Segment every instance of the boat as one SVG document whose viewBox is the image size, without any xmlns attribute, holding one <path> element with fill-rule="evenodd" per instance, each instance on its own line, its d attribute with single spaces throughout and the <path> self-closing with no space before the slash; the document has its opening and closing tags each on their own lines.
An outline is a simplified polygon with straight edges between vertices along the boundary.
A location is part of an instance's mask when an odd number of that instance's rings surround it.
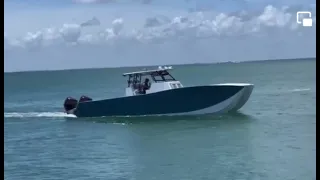
<svg viewBox="0 0 320 180">
<path fill-rule="evenodd" d="M 125 116 L 170 115 L 193 115 L 214 114 L 218 114 L 234 112 L 240 109 L 248 100 L 253 91 L 254 85 L 247 83 L 234 83 L 214 84 L 195 86 L 191 86 L 185 87 L 180 81 L 175 79 L 170 72 L 174 69 L 171 67 L 160 67 L 152 70 L 146 70 L 134 72 L 124 73 L 123 76 L 128 78 L 125 90 L 125 96 L 99 100 L 94 100 L 87 96 L 81 96 L 79 101 L 72 97 L 67 97 L 64 102 L 64 109 L 67 114 L 72 114 L 78 117 L 97 117 L 120 116 Z"/>
</svg>

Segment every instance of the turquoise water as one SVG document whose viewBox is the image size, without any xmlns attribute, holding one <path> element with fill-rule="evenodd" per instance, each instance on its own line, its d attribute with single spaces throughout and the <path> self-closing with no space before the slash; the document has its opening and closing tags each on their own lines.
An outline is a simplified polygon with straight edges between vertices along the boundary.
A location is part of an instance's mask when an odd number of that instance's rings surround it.
<svg viewBox="0 0 320 180">
<path fill-rule="evenodd" d="M 96 99 L 123 96 L 126 82 L 121 73 L 142 69 L 136 68 L 96 69 L 43 72 L 4 73 L 4 177 L 11 180 L 20 179 L 128 179 L 147 180 L 158 179 L 268 179 L 272 180 L 303 179 L 316 179 L 316 59 L 311 60 L 297 60 L 215 64 L 209 65 L 194 65 L 174 66 L 173 75 L 185 85 L 192 85 L 233 82 L 244 82 L 256 84 L 250 100 L 238 113 L 220 116 L 113 118 L 88 118 L 80 119 L 69 117 L 62 113 L 63 109 L 62 104 L 66 96 L 72 96 L 78 98 L 83 94 Z"/>
</svg>

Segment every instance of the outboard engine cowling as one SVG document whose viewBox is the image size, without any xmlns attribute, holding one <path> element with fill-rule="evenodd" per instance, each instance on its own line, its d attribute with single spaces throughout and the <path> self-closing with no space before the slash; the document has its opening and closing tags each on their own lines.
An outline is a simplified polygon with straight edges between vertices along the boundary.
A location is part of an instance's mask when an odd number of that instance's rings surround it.
<svg viewBox="0 0 320 180">
<path fill-rule="evenodd" d="M 64 108 L 66 112 L 67 112 L 75 108 L 76 108 L 78 102 L 75 98 L 69 97 L 67 97 L 64 102 Z"/>
<path fill-rule="evenodd" d="M 93 101 L 92 100 L 92 98 L 85 96 L 81 96 L 79 102 Z"/>
</svg>

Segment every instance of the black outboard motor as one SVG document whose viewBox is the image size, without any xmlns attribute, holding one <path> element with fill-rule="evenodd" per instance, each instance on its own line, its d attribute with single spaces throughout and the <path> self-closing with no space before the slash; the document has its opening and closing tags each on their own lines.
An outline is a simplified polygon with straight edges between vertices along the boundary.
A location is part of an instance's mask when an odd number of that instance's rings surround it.
<svg viewBox="0 0 320 180">
<path fill-rule="evenodd" d="M 93 101 L 92 100 L 92 98 L 88 97 L 83 95 L 82 97 L 81 95 L 79 102 Z"/>
<path fill-rule="evenodd" d="M 75 99 L 71 97 L 67 97 L 64 102 L 64 108 L 66 112 L 67 112 L 75 108 L 76 108 L 78 101 Z"/>
</svg>

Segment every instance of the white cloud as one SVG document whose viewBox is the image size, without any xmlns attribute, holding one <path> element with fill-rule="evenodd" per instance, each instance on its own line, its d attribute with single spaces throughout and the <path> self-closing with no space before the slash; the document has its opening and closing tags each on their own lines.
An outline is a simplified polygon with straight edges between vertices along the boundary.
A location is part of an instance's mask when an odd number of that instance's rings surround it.
<svg viewBox="0 0 320 180">
<path fill-rule="evenodd" d="M 77 42 L 81 34 L 81 26 L 77 24 L 64 24 L 62 28 L 60 29 L 60 33 L 63 39 L 67 42 Z M 56 37 L 59 38 L 59 37 L 60 36 Z"/>
<path fill-rule="evenodd" d="M 4 39 L 5 59 L 5 71 L 72 68 L 112 66 L 156 64 L 169 63 L 185 63 L 252 60 L 257 59 L 285 58 L 311 56 L 315 56 L 315 27 L 310 28 L 298 26 L 296 22 L 296 12 L 288 7 L 277 8 L 268 4 L 260 13 L 243 11 L 236 13 L 222 13 L 210 11 L 189 13 L 185 12 L 158 13 L 142 13 L 137 15 L 133 13 L 122 14 L 116 11 L 112 13 L 113 19 L 106 17 L 111 10 L 99 9 L 85 15 L 91 15 L 96 16 L 89 21 L 63 24 L 63 19 L 66 19 L 66 14 L 71 18 L 80 16 L 72 11 L 65 13 L 60 26 L 43 28 L 29 32 L 22 36 L 16 36 L 10 35 L 10 29 L 14 29 L 13 23 L 14 16 L 6 19 Z M 316 16 L 312 18 L 315 24 Z M 19 63 L 25 61 L 34 63 Z M 32 60 L 23 60 L 25 57 Z"/>
</svg>

